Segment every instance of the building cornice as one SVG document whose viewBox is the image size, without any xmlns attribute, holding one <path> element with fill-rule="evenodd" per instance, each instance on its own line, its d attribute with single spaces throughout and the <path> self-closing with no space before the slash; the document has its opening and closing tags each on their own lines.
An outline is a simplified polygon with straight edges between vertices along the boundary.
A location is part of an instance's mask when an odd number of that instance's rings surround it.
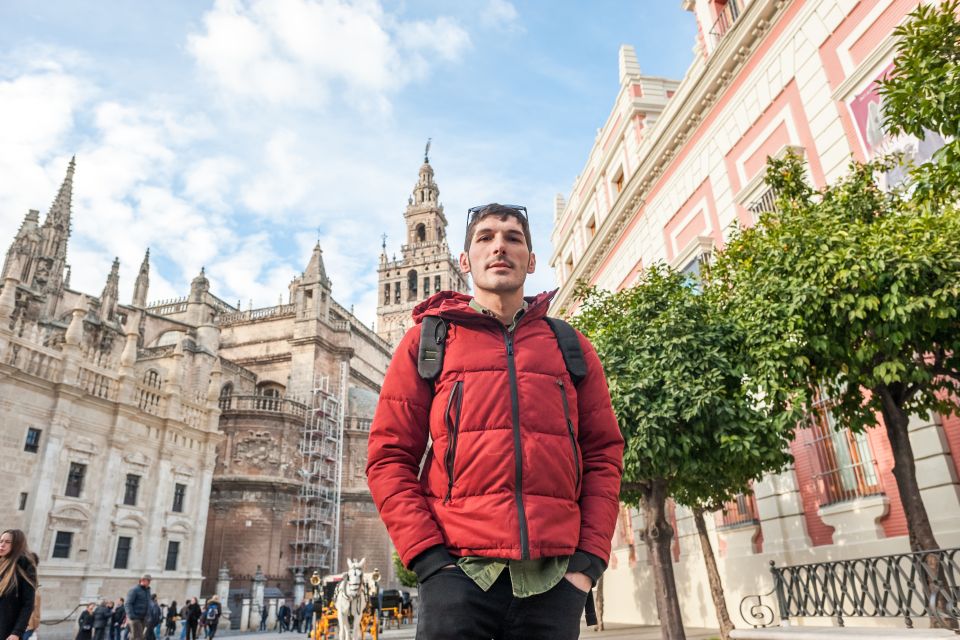
<svg viewBox="0 0 960 640">
<path fill-rule="evenodd" d="M 589 243 L 573 271 L 560 288 L 550 307 L 554 311 L 570 307 L 572 294 L 578 280 L 590 280 L 615 244 L 620 240 L 625 228 L 644 204 L 649 193 L 691 136 L 708 116 L 724 91 L 745 67 L 751 54 L 782 15 L 789 3 L 785 0 L 753 0 L 704 64 L 702 71 L 697 76 L 685 78 L 651 130 L 639 152 L 640 163 L 621 193 L 617 203 L 626 203 L 619 208 L 615 206 L 601 224 L 593 241 Z"/>
</svg>

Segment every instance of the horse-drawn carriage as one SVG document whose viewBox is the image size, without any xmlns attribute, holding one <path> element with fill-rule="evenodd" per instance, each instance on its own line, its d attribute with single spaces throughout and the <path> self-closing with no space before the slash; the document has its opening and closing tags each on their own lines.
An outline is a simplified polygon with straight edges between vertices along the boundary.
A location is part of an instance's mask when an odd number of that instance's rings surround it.
<svg viewBox="0 0 960 640">
<path fill-rule="evenodd" d="M 398 629 L 401 624 L 412 623 L 413 615 L 413 608 L 409 592 L 392 589 L 385 589 L 380 591 L 379 596 L 379 618 L 383 627 L 387 628 L 392 622 Z"/>
<path fill-rule="evenodd" d="M 365 574 L 361 571 L 365 560 L 356 561 L 348 559 L 348 571 L 343 575 L 329 576 L 323 581 L 320 608 L 315 615 L 315 625 L 309 637 L 313 640 L 363 640 L 369 636 L 373 640 L 378 640 L 380 625 L 377 609 L 379 573 Z"/>
</svg>

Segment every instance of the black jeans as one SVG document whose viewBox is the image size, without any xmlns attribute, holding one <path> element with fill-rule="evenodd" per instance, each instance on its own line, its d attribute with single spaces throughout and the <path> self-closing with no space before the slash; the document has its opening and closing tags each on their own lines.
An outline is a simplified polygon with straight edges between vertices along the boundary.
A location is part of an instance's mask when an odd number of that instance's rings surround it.
<svg viewBox="0 0 960 640">
<path fill-rule="evenodd" d="M 441 570 L 428 578 L 419 588 L 420 602 L 416 639 L 424 640 L 576 640 L 580 633 L 580 621 L 588 594 L 580 590 L 564 578 L 554 587 L 545 593 L 525 598 L 514 598 L 508 569 L 504 570 L 486 593 L 459 568 Z"/>
</svg>

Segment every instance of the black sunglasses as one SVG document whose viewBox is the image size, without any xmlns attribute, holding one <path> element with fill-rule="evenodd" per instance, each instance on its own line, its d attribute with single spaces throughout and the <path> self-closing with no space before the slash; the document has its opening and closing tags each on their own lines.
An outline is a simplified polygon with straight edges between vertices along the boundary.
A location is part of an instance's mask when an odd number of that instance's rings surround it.
<svg viewBox="0 0 960 640">
<path fill-rule="evenodd" d="M 492 204 L 486 204 L 484 205 L 480 205 L 469 208 L 467 212 L 467 225 L 469 226 L 474 220 L 478 213 L 492 206 Z M 529 219 L 526 207 L 521 205 L 514 205 L 506 204 L 497 206 L 511 210 L 523 216 L 525 220 Z"/>
</svg>

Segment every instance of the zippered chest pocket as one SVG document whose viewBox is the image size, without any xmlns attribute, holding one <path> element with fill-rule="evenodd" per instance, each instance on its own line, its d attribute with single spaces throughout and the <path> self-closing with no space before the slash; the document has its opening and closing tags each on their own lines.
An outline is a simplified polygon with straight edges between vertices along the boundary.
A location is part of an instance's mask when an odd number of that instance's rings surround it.
<svg viewBox="0 0 960 640">
<path fill-rule="evenodd" d="M 457 442 L 459 434 L 461 413 L 463 401 L 463 380 L 458 380 L 454 384 L 448 397 L 447 404 L 444 415 L 444 421 L 447 433 L 447 445 L 444 460 L 448 481 L 447 491 L 444 500 L 444 504 L 450 501 L 455 478 L 455 463 Z"/>
<path fill-rule="evenodd" d="M 573 457 L 575 469 L 575 491 L 579 496 L 581 480 L 581 470 L 580 457 L 574 428 L 570 413 L 569 403 L 566 392 L 566 386 L 562 378 L 557 378 L 557 384 L 560 392 L 563 411 Z"/>
</svg>

